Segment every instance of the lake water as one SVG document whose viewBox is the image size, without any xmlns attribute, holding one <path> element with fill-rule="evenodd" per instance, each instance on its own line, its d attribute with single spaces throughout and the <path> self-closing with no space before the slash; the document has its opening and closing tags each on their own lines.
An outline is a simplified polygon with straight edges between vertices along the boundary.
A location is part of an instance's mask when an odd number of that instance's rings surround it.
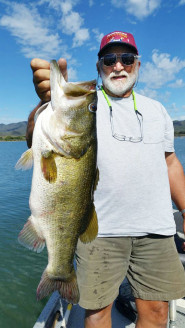
<svg viewBox="0 0 185 328">
<path fill-rule="evenodd" d="M 38 302 L 36 300 L 36 290 L 42 273 L 47 263 L 47 255 L 45 250 L 40 254 L 36 254 L 19 245 L 17 238 L 20 231 L 27 220 L 30 213 L 28 205 L 32 172 L 31 170 L 27 171 L 16 171 L 14 168 L 15 164 L 27 147 L 25 142 L 0 142 L 0 154 L 1 158 L 0 165 L 0 265 L 0 328 L 32 328 L 35 322 L 46 302 L 48 298 Z M 185 138 L 175 138 L 175 143 L 176 153 L 185 170 Z"/>
</svg>

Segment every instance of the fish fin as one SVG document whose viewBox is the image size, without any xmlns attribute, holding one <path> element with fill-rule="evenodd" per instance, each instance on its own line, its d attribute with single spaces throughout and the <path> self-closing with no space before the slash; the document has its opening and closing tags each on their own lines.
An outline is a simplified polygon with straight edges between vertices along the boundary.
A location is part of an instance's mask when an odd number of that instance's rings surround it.
<svg viewBox="0 0 185 328">
<path fill-rule="evenodd" d="M 38 253 L 39 253 L 44 249 L 45 245 L 45 240 L 39 236 L 32 222 L 31 221 L 31 217 L 30 217 L 19 234 L 18 239 L 19 243 L 25 247 Z"/>
<path fill-rule="evenodd" d="M 40 300 L 56 290 L 58 290 L 62 298 L 69 302 L 70 303 L 77 304 L 79 301 L 79 290 L 78 288 L 76 275 L 74 270 L 74 274 L 72 275 L 72 279 L 67 281 L 63 281 L 59 279 L 58 280 L 53 278 L 51 278 L 46 269 L 43 274 L 41 280 L 37 289 L 37 300 Z"/>
<path fill-rule="evenodd" d="M 47 103 L 46 103 L 39 107 L 34 116 L 34 123 L 36 123 L 36 119 L 37 120 L 39 115 L 40 115 L 43 110 L 45 110 L 49 103 L 48 101 Z"/>
<path fill-rule="evenodd" d="M 57 177 L 57 167 L 55 161 L 55 154 L 51 151 L 45 151 L 47 152 L 42 152 L 41 161 L 41 169 L 43 173 L 45 179 L 50 183 L 54 183 L 56 181 Z"/>
<path fill-rule="evenodd" d="M 94 240 L 96 237 L 98 233 L 98 223 L 97 216 L 94 205 L 93 203 L 92 209 L 90 215 L 91 217 L 88 225 L 86 230 L 81 234 L 79 238 L 80 238 L 81 242 L 86 243 L 88 243 Z"/>
<path fill-rule="evenodd" d="M 29 149 L 23 153 L 21 157 L 17 162 L 15 166 L 16 171 L 17 170 L 22 169 L 22 170 L 26 170 L 31 168 L 33 164 L 33 152 L 31 147 L 30 149 Z"/>
</svg>

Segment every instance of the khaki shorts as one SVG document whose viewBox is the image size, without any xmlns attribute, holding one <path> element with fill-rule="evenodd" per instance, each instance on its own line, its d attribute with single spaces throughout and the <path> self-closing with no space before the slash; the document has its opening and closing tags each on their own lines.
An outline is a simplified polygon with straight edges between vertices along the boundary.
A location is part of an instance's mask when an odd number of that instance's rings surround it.
<svg viewBox="0 0 185 328">
<path fill-rule="evenodd" d="M 167 301 L 184 297 L 185 295 L 185 272 L 178 255 L 173 236 L 168 237 L 155 235 L 149 235 L 144 237 L 128 237 L 106 238 L 97 238 L 92 242 L 88 244 L 84 244 L 79 241 L 77 247 L 76 257 L 77 267 L 77 276 L 80 292 L 80 306 L 86 309 L 100 309 L 112 303 L 119 293 L 119 287 L 126 275 L 132 287 L 134 297 L 146 300 L 156 300 Z"/>
</svg>

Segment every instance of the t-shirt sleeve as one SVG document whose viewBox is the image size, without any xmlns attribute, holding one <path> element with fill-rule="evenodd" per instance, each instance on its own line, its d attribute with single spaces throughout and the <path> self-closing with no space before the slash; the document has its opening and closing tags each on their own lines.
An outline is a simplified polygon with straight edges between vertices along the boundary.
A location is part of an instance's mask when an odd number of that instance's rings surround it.
<svg viewBox="0 0 185 328">
<path fill-rule="evenodd" d="M 166 110 L 161 104 L 161 108 L 164 116 L 165 132 L 163 144 L 163 147 L 165 152 L 173 152 L 175 151 L 174 146 L 174 129 L 173 122 Z"/>
</svg>

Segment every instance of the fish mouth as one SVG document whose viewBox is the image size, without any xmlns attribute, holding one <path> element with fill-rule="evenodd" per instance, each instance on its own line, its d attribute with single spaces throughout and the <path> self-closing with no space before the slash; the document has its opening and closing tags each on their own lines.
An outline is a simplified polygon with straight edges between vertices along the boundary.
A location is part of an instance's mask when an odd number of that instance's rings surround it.
<svg viewBox="0 0 185 328">
<path fill-rule="evenodd" d="M 76 98 L 79 97 L 85 97 L 88 95 L 96 92 L 96 81 L 95 79 L 90 81 L 78 82 L 66 82 L 59 68 L 58 64 L 55 60 L 51 60 L 50 65 L 51 72 L 50 81 L 51 89 L 55 90 L 56 88 L 56 84 L 61 88 L 63 93 L 68 97 Z"/>
<path fill-rule="evenodd" d="M 62 87 L 64 92 L 66 96 L 75 98 L 82 97 L 86 97 L 86 96 L 95 92 L 96 92 L 96 80 L 91 80 L 93 81 L 79 82 L 69 82 L 65 84 L 66 85 Z"/>
</svg>

